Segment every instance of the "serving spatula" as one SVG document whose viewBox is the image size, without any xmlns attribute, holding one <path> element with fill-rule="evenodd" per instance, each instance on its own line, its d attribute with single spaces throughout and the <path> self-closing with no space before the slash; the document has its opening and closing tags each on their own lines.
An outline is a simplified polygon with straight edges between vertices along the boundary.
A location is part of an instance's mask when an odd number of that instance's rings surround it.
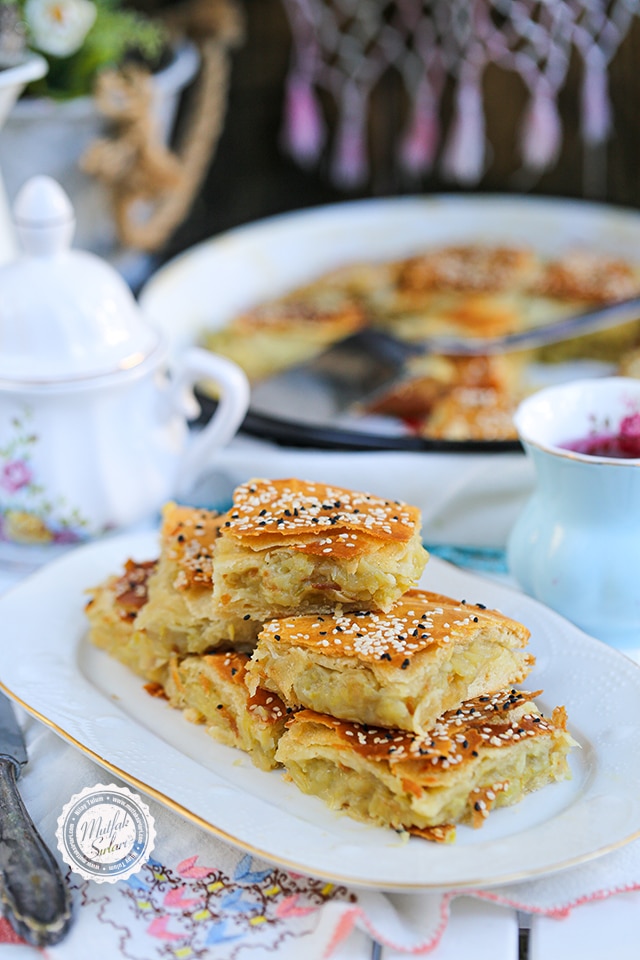
<svg viewBox="0 0 640 960">
<path fill-rule="evenodd" d="M 28 759 L 23 737 L 11 704 L 7 697 L 0 691 L 0 898 L 8 920 L 19 935 L 30 944 L 39 947 L 58 943 L 65 934 L 71 921 L 70 899 L 57 863 L 29 816 L 17 788 L 17 780 Z"/>
<path fill-rule="evenodd" d="M 582 313 L 565 317 L 521 331 L 495 337 L 476 337 L 439 335 L 416 342 L 402 341 L 387 332 L 371 327 L 365 328 L 335 343 L 313 358 L 256 384 L 252 389 L 251 410 L 258 413 L 300 419 L 314 422 L 345 410 L 351 406 L 386 389 L 401 376 L 408 360 L 421 355 L 469 356 L 505 353 L 529 349 L 563 341 L 616 326 L 640 318 L 640 296 L 604 305 Z M 310 408 L 305 410 L 305 394 L 310 400 Z M 327 409 L 320 409 L 320 404 L 326 405 Z"/>
</svg>

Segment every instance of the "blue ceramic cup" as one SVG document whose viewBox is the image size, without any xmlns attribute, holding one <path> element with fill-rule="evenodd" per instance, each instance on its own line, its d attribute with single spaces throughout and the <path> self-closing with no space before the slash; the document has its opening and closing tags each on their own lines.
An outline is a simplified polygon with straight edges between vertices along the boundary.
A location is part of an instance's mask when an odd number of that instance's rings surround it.
<svg viewBox="0 0 640 960">
<path fill-rule="evenodd" d="M 544 389 L 521 403 L 514 420 L 521 440 L 535 468 L 536 489 L 511 531 L 507 551 L 509 570 L 526 592 L 560 613 L 593 636 L 620 648 L 640 648 L 640 380 L 618 377 L 575 381 Z M 611 446 L 624 455 L 611 457 Z"/>
</svg>

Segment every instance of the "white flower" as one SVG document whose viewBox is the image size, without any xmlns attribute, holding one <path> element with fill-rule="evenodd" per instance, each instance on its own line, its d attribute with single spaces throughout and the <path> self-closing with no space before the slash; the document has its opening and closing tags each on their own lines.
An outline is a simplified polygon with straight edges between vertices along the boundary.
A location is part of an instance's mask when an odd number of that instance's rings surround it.
<svg viewBox="0 0 640 960">
<path fill-rule="evenodd" d="M 31 37 L 31 45 L 44 53 L 66 58 L 76 52 L 82 45 L 95 20 L 97 12 L 96 6 L 89 0 L 27 0 L 24 10 L 26 20 Z"/>
</svg>

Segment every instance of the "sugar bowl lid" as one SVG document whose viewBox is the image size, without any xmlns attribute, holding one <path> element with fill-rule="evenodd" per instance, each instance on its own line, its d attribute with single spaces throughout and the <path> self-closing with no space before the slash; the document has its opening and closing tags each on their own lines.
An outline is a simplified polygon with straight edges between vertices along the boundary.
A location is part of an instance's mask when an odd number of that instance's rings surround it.
<svg viewBox="0 0 640 960">
<path fill-rule="evenodd" d="M 16 233 L 23 249 L 19 258 L 0 266 L 0 381 L 40 386 L 74 382 L 131 370 L 148 358 L 160 345 L 161 337 L 146 320 L 126 282 L 106 261 L 91 253 L 71 249 L 75 220 L 72 204 L 62 187 L 49 176 L 36 176 L 26 182 L 15 198 L 13 209 Z"/>
</svg>

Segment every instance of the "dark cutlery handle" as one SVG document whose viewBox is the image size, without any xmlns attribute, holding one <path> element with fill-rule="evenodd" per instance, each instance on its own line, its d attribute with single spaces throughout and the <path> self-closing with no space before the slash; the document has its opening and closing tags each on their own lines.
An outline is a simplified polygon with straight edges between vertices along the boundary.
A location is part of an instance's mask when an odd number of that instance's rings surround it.
<svg viewBox="0 0 640 960">
<path fill-rule="evenodd" d="M 58 943 L 67 931 L 71 918 L 70 898 L 56 860 L 40 836 L 25 807 L 16 785 L 17 767 L 10 759 L 0 759 L 0 896 L 7 918 L 19 935 L 29 943 L 39 947 Z"/>
</svg>

